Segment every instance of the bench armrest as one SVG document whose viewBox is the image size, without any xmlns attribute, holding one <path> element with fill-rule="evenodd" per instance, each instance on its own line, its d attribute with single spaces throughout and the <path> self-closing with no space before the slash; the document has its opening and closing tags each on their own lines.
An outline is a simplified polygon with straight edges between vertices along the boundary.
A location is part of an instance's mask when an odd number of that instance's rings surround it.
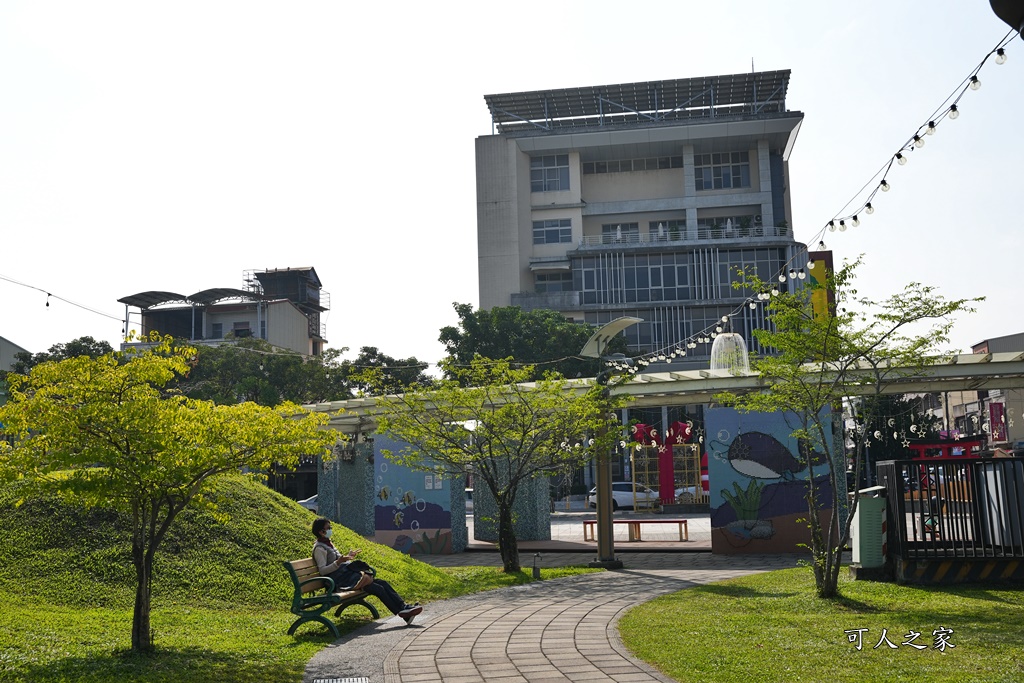
<svg viewBox="0 0 1024 683">
<path fill-rule="evenodd" d="M 313 578 L 304 580 L 299 583 L 297 588 L 300 594 L 302 593 L 309 592 L 303 590 L 303 586 L 310 583 L 317 582 L 326 582 L 326 589 L 327 594 L 331 594 L 335 592 L 335 587 L 334 580 L 327 576 L 320 576 Z"/>
</svg>

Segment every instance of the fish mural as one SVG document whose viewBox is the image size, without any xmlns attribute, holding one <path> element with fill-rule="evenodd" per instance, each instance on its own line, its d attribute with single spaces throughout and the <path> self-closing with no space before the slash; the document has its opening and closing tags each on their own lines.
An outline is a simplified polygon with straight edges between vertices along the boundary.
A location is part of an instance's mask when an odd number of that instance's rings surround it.
<svg viewBox="0 0 1024 683">
<path fill-rule="evenodd" d="M 800 457 L 795 456 L 786 446 L 773 436 L 760 432 L 747 432 L 736 436 L 728 447 L 726 456 L 733 469 L 746 476 L 759 479 L 778 479 L 793 480 L 796 474 L 804 471 L 807 467 L 806 457 L 809 453 L 813 465 L 824 464 L 824 455 L 810 449 L 805 439 L 799 442 Z"/>
<path fill-rule="evenodd" d="M 381 501 L 387 501 L 390 497 L 390 489 L 386 486 L 382 486 L 377 496 Z"/>
<path fill-rule="evenodd" d="M 407 506 L 412 505 L 415 501 L 415 496 L 414 492 L 410 491 L 406 491 L 403 495 L 401 499 L 402 503 Z"/>
<path fill-rule="evenodd" d="M 401 511 L 397 511 L 394 516 L 394 524 L 396 528 L 401 528 L 402 524 L 404 520 L 404 513 Z"/>
</svg>

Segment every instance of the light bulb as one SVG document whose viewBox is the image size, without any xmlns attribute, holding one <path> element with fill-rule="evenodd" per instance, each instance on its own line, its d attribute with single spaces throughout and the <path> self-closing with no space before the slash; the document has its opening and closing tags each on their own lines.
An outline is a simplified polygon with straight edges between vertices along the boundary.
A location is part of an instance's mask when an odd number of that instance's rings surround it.
<svg viewBox="0 0 1024 683">
<path fill-rule="evenodd" d="M 806 274 L 804 269 L 802 267 L 798 272 L 798 277 L 800 280 L 804 280 L 806 278 Z"/>
<path fill-rule="evenodd" d="M 679 354 L 680 356 L 684 356 L 685 357 L 687 355 L 685 350 L 681 350 Z"/>
<path fill-rule="evenodd" d="M 725 316 L 722 316 L 721 320 L 723 323 L 728 322 L 729 318 L 730 317 L 723 315 Z"/>
<path fill-rule="evenodd" d="M 795 278 L 797 274 L 795 269 L 791 268 L 788 273 L 788 275 L 790 279 L 794 279 Z"/>
<path fill-rule="evenodd" d="M 971 76 L 969 85 L 970 89 L 975 90 L 980 89 L 981 85 L 981 81 L 975 76 Z"/>
<path fill-rule="evenodd" d="M 1007 60 L 1007 56 L 1006 56 L 1004 48 L 998 48 L 996 51 L 996 56 L 995 60 L 996 64 L 1004 64 Z"/>
<path fill-rule="evenodd" d="M 907 157 L 901 153 L 897 153 L 896 155 L 896 159 L 899 165 L 905 165 L 908 161 Z"/>
<path fill-rule="evenodd" d="M 660 361 L 664 361 L 666 360 L 666 356 L 663 354 L 659 354 L 658 359 Z"/>
<path fill-rule="evenodd" d="M 851 226 L 855 227 L 859 226 L 860 222 L 858 216 L 859 215 L 853 215 L 851 222 Z"/>
<path fill-rule="evenodd" d="M 823 241 L 819 241 L 818 248 L 821 252 L 827 249 L 826 245 Z"/>
<path fill-rule="evenodd" d="M 928 135 L 933 135 L 936 130 L 936 125 L 935 121 L 929 121 L 927 126 L 926 133 Z"/>
<path fill-rule="evenodd" d="M 955 119 L 959 117 L 960 113 L 958 108 L 956 104 L 951 104 L 949 110 L 948 117 L 951 119 Z"/>
<path fill-rule="evenodd" d="M 845 221 L 846 220 L 841 220 L 839 224 L 839 229 L 841 232 L 846 230 L 847 228 Z"/>
<path fill-rule="evenodd" d="M 880 188 L 883 192 L 887 192 L 889 191 L 891 186 L 890 185 L 887 181 L 883 179 L 880 184 Z"/>
<path fill-rule="evenodd" d="M 872 214 L 874 213 L 874 209 L 873 205 L 869 202 L 865 204 L 865 212 L 868 214 Z"/>
<path fill-rule="evenodd" d="M 780 292 L 778 288 L 774 287 L 771 291 L 771 296 L 778 296 Z"/>
<path fill-rule="evenodd" d="M 720 326 L 716 326 L 715 331 L 716 329 L 716 333 L 721 333 L 723 330 L 724 329 Z"/>
<path fill-rule="evenodd" d="M 834 232 L 836 228 L 834 220 L 830 220 L 828 224 L 828 230 Z"/>
<path fill-rule="evenodd" d="M 913 136 L 914 146 L 920 148 L 924 146 L 925 142 L 923 138 L 916 134 Z"/>
<path fill-rule="evenodd" d="M 815 262 L 813 260 L 809 260 L 807 264 L 807 269 L 809 270 L 813 270 L 815 266 Z"/>
<path fill-rule="evenodd" d="M 749 307 L 751 310 L 755 310 L 757 306 L 756 302 L 752 300 L 752 301 L 749 302 Z"/>
<path fill-rule="evenodd" d="M 784 274 L 780 274 L 778 277 L 778 279 L 780 283 L 784 283 L 786 280 L 786 275 Z"/>
</svg>

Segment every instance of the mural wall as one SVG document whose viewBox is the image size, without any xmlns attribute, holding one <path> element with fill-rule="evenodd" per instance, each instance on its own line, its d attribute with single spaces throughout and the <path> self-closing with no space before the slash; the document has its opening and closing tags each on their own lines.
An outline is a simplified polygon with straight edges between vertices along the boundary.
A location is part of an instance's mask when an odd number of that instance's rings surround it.
<svg viewBox="0 0 1024 683">
<path fill-rule="evenodd" d="M 467 530 L 465 522 L 465 488 L 462 478 L 449 478 L 404 467 L 392 461 L 382 451 L 400 453 L 406 444 L 378 434 L 374 438 L 374 499 L 373 504 L 375 532 L 374 541 L 408 554 L 447 554 L 464 550 L 467 539 Z"/>
<path fill-rule="evenodd" d="M 799 545 L 809 543 L 809 532 L 806 522 L 808 512 L 806 498 L 808 490 L 809 472 L 804 455 L 809 454 L 813 465 L 814 481 L 821 499 L 830 505 L 832 491 L 829 481 L 829 471 L 825 455 L 789 436 L 798 426 L 795 415 L 786 413 L 742 413 L 730 408 L 712 408 L 706 411 L 704 446 L 707 451 L 712 534 L 712 552 L 717 553 L 777 553 L 806 551 Z"/>
</svg>

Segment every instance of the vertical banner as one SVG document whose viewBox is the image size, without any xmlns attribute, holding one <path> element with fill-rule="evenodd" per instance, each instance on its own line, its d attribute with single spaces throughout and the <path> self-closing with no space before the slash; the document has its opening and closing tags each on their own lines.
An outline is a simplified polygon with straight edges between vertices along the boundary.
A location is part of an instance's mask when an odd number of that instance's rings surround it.
<svg viewBox="0 0 1024 683">
<path fill-rule="evenodd" d="M 999 443 L 1007 441 L 1007 435 L 1005 417 L 1004 404 L 1000 403 L 989 403 L 989 432 L 991 443 Z"/>
<path fill-rule="evenodd" d="M 835 297 L 834 292 L 831 288 L 827 287 L 828 277 L 833 271 L 832 251 L 814 251 L 808 253 L 808 258 L 814 265 L 808 269 L 809 283 L 818 287 L 812 294 L 811 299 L 815 316 L 821 318 L 829 315 Z"/>
</svg>

